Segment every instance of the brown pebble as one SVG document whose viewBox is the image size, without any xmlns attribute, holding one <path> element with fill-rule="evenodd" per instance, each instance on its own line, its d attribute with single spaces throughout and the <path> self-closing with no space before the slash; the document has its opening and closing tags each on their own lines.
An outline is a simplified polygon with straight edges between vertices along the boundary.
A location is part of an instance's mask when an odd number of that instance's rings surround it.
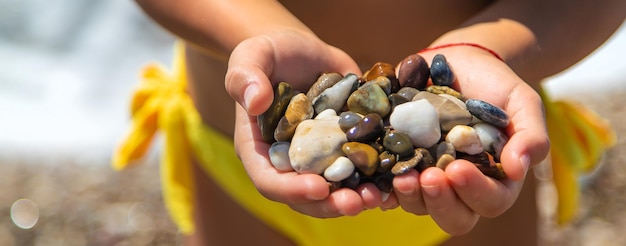
<svg viewBox="0 0 626 246">
<path fill-rule="evenodd" d="M 406 160 L 399 161 L 392 167 L 391 172 L 395 175 L 400 175 L 406 173 L 417 166 L 422 159 L 423 157 L 422 153 L 420 151 L 416 150 L 414 156 Z"/>
<path fill-rule="evenodd" d="M 421 172 L 427 168 L 436 166 L 435 158 L 432 155 L 427 149 L 423 148 L 417 148 L 416 151 L 419 151 L 423 156 L 422 160 L 420 162 L 416 168 L 419 172 Z"/>
<path fill-rule="evenodd" d="M 272 103 L 267 111 L 257 117 L 258 123 L 261 130 L 263 140 L 267 143 L 271 143 L 275 142 L 274 135 L 275 130 L 280 120 L 284 114 L 288 106 L 291 99 L 296 93 L 288 83 L 284 82 L 281 82 L 274 87 L 274 98 Z"/>
<path fill-rule="evenodd" d="M 370 69 L 364 73 L 363 77 L 365 78 L 365 81 L 370 81 L 375 79 L 380 76 L 384 76 L 390 79 L 391 85 L 391 91 L 394 92 L 398 91 L 400 89 L 400 85 L 395 73 L 395 67 L 388 63 L 380 62 L 376 62 Z"/>
<path fill-rule="evenodd" d="M 320 76 L 317 80 L 311 87 L 306 94 L 308 98 L 313 99 L 317 97 L 320 93 L 326 89 L 331 87 L 343 78 L 344 77 L 340 74 L 335 72 L 330 72 L 332 73 L 325 73 Z"/>
<path fill-rule="evenodd" d="M 439 169 L 445 170 L 448 164 L 449 164 L 456 159 L 452 156 L 448 154 L 442 154 L 436 163 L 436 167 L 441 168 Z"/>
<path fill-rule="evenodd" d="M 377 172 L 382 173 L 386 172 L 391 170 L 391 169 L 397 162 L 397 155 L 389 152 L 390 151 L 385 151 L 379 154 L 380 163 L 377 169 Z"/>
<path fill-rule="evenodd" d="M 398 79 L 401 86 L 406 87 L 410 87 L 418 89 L 422 89 L 425 88 L 429 78 L 430 72 L 428 65 L 426 61 L 423 57 L 418 54 L 411 54 L 404 59 L 400 64 L 398 75 Z"/>
<path fill-rule="evenodd" d="M 283 117 L 280 120 L 276 128 L 274 133 L 274 137 L 276 141 L 289 141 L 293 137 L 296 128 L 299 123 L 305 120 L 313 118 L 314 111 L 311 102 L 307 96 L 303 93 L 300 93 L 292 97 Z"/>
<path fill-rule="evenodd" d="M 374 174 L 380 162 L 377 150 L 371 146 L 367 144 L 356 142 L 347 142 L 342 145 L 342 150 L 345 154 L 355 166 L 358 170 L 366 176 L 370 176 Z"/>
<path fill-rule="evenodd" d="M 506 175 L 502 167 L 501 163 L 496 163 L 495 166 L 486 167 L 481 165 L 476 165 L 481 172 L 485 175 L 493 178 L 498 180 L 502 180 L 506 178 Z"/>
</svg>

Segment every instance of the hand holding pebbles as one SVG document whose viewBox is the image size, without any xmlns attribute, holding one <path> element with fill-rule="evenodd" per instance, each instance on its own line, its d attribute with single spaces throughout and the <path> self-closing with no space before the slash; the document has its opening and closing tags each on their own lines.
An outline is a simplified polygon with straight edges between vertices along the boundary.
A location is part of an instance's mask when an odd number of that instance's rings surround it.
<svg viewBox="0 0 626 246">
<path fill-rule="evenodd" d="M 444 168 L 455 159 L 464 159 L 473 163 L 484 174 L 497 179 L 506 178 L 498 159 L 508 138 L 500 129 L 508 126 L 509 118 L 503 110 L 482 100 L 464 99 L 463 95 L 450 87 L 456 79 L 449 64 L 443 55 L 436 55 L 430 68 L 420 55 L 414 54 L 401 61 L 397 78 L 392 65 L 385 63 L 377 63 L 360 78 L 353 74 L 348 74 L 344 77 L 337 73 L 322 74 L 306 94 L 296 92 L 286 83 L 279 84 L 275 89 L 275 99 L 269 110 L 258 118 L 265 142 L 273 143 L 269 151 L 270 161 L 279 171 L 320 174 L 328 181 L 332 190 L 343 187 L 354 189 L 363 182 L 371 182 L 384 192 L 391 193 L 393 177 L 414 169 L 419 172 L 431 167 Z M 434 84 L 428 86 L 429 76 Z"/>
</svg>

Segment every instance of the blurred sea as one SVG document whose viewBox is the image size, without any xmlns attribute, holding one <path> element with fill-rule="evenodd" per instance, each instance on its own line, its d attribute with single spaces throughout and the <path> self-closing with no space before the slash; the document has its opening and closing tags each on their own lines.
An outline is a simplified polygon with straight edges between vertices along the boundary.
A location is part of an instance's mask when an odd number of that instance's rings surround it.
<svg viewBox="0 0 626 246">
<path fill-rule="evenodd" d="M 30 0 L 24 1 L 0 0 L 0 155 L 16 154 L 21 155 L 95 155 L 101 157 L 110 154 L 112 149 L 122 136 L 128 124 L 128 102 L 132 88 L 139 80 L 139 71 L 144 64 L 156 60 L 169 65 L 173 37 L 152 23 L 140 10 L 133 1 L 121 0 Z"/>
</svg>

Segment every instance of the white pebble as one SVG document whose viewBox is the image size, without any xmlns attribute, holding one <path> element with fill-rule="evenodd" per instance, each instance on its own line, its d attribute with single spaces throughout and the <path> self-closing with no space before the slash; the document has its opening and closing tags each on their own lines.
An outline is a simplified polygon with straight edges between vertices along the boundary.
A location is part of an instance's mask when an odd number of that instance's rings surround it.
<svg viewBox="0 0 626 246">
<path fill-rule="evenodd" d="M 391 125 L 396 131 L 406 133 L 410 138 L 413 145 L 417 147 L 429 148 L 438 142 L 441 137 L 441 131 L 436 109 L 425 99 L 418 100 L 405 103 L 396 106 L 390 117 L 389 121 Z"/>
<path fill-rule="evenodd" d="M 309 173 L 322 174 L 326 168 L 332 164 L 339 156 L 343 156 L 344 154 L 341 148 L 343 144 L 347 141 L 345 132 L 338 125 L 339 116 L 329 117 L 329 118 L 305 120 L 298 125 L 290 146 L 289 153 L 289 157 L 292 166 L 295 171 L 301 173 Z"/>
<path fill-rule="evenodd" d="M 324 177 L 329 181 L 337 182 L 347 178 L 354 172 L 355 168 L 354 164 L 350 160 L 350 159 L 344 156 L 339 156 L 324 172 Z"/>
<path fill-rule="evenodd" d="M 274 142 L 269 149 L 269 154 L 270 160 L 273 166 L 278 170 L 287 172 L 289 171 L 293 171 L 290 160 L 288 152 L 289 152 L 290 142 Z"/>
<path fill-rule="evenodd" d="M 329 109 L 333 109 L 337 112 L 339 112 L 345 104 L 349 96 L 359 84 L 358 77 L 354 74 L 348 74 L 334 85 L 328 88 L 321 93 L 317 97 L 313 99 L 312 103 L 316 113 L 319 113 L 324 110 Z"/>
<path fill-rule="evenodd" d="M 458 125 L 453 128 L 449 132 L 446 137 L 446 141 L 452 144 L 455 148 L 455 150 L 466 153 L 472 155 L 478 154 L 483 152 L 483 147 L 477 132 L 474 128 L 464 125 Z"/>
<path fill-rule="evenodd" d="M 493 154 L 498 158 L 500 158 L 501 152 L 505 145 L 508 141 L 508 137 L 504 133 L 494 126 L 486 123 L 479 123 L 472 126 L 476 131 L 485 150 Z"/>
<path fill-rule="evenodd" d="M 331 109 L 326 109 L 319 113 L 315 118 L 316 119 L 321 119 L 336 118 L 337 114 L 335 110 Z"/>
</svg>

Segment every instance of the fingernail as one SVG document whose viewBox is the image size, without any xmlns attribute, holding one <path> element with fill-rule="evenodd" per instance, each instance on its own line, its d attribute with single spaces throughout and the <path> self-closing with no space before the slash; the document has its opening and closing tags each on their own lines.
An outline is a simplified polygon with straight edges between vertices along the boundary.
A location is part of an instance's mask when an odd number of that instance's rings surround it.
<svg viewBox="0 0 626 246">
<path fill-rule="evenodd" d="M 439 195 L 440 193 L 440 188 L 437 186 L 422 186 L 422 190 L 428 195 L 432 197 L 435 197 Z"/>
<path fill-rule="evenodd" d="M 248 111 L 248 108 L 251 103 L 253 98 L 258 92 L 258 85 L 255 83 L 250 83 L 245 90 L 244 95 L 244 106 Z"/>
<path fill-rule="evenodd" d="M 306 194 L 306 196 L 305 196 L 308 200 L 312 200 L 317 201 L 323 200 L 328 196 L 321 196 L 318 194 Z"/>
<path fill-rule="evenodd" d="M 409 187 L 408 188 L 410 188 L 405 190 L 401 188 L 406 188 L 408 187 L 397 187 L 399 188 L 394 188 L 395 191 L 396 189 L 396 191 L 404 196 L 408 196 L 412 195 L 414 190 Z"/>
<path fill-rule="evenodd" d="M 465 176 L 461 175 L 454 175 L 451 179 L 452 182 L 457 186 L 461 187 L 466 186 L 467 182 L 467 180 Z"/>
<path fill-rule="evenodd" d="M 525 175 L 527 173 L 530 165 L 530 158 L 528 154 L 523 154 L 519 159 L 523 169 Z"/>
</svg>

